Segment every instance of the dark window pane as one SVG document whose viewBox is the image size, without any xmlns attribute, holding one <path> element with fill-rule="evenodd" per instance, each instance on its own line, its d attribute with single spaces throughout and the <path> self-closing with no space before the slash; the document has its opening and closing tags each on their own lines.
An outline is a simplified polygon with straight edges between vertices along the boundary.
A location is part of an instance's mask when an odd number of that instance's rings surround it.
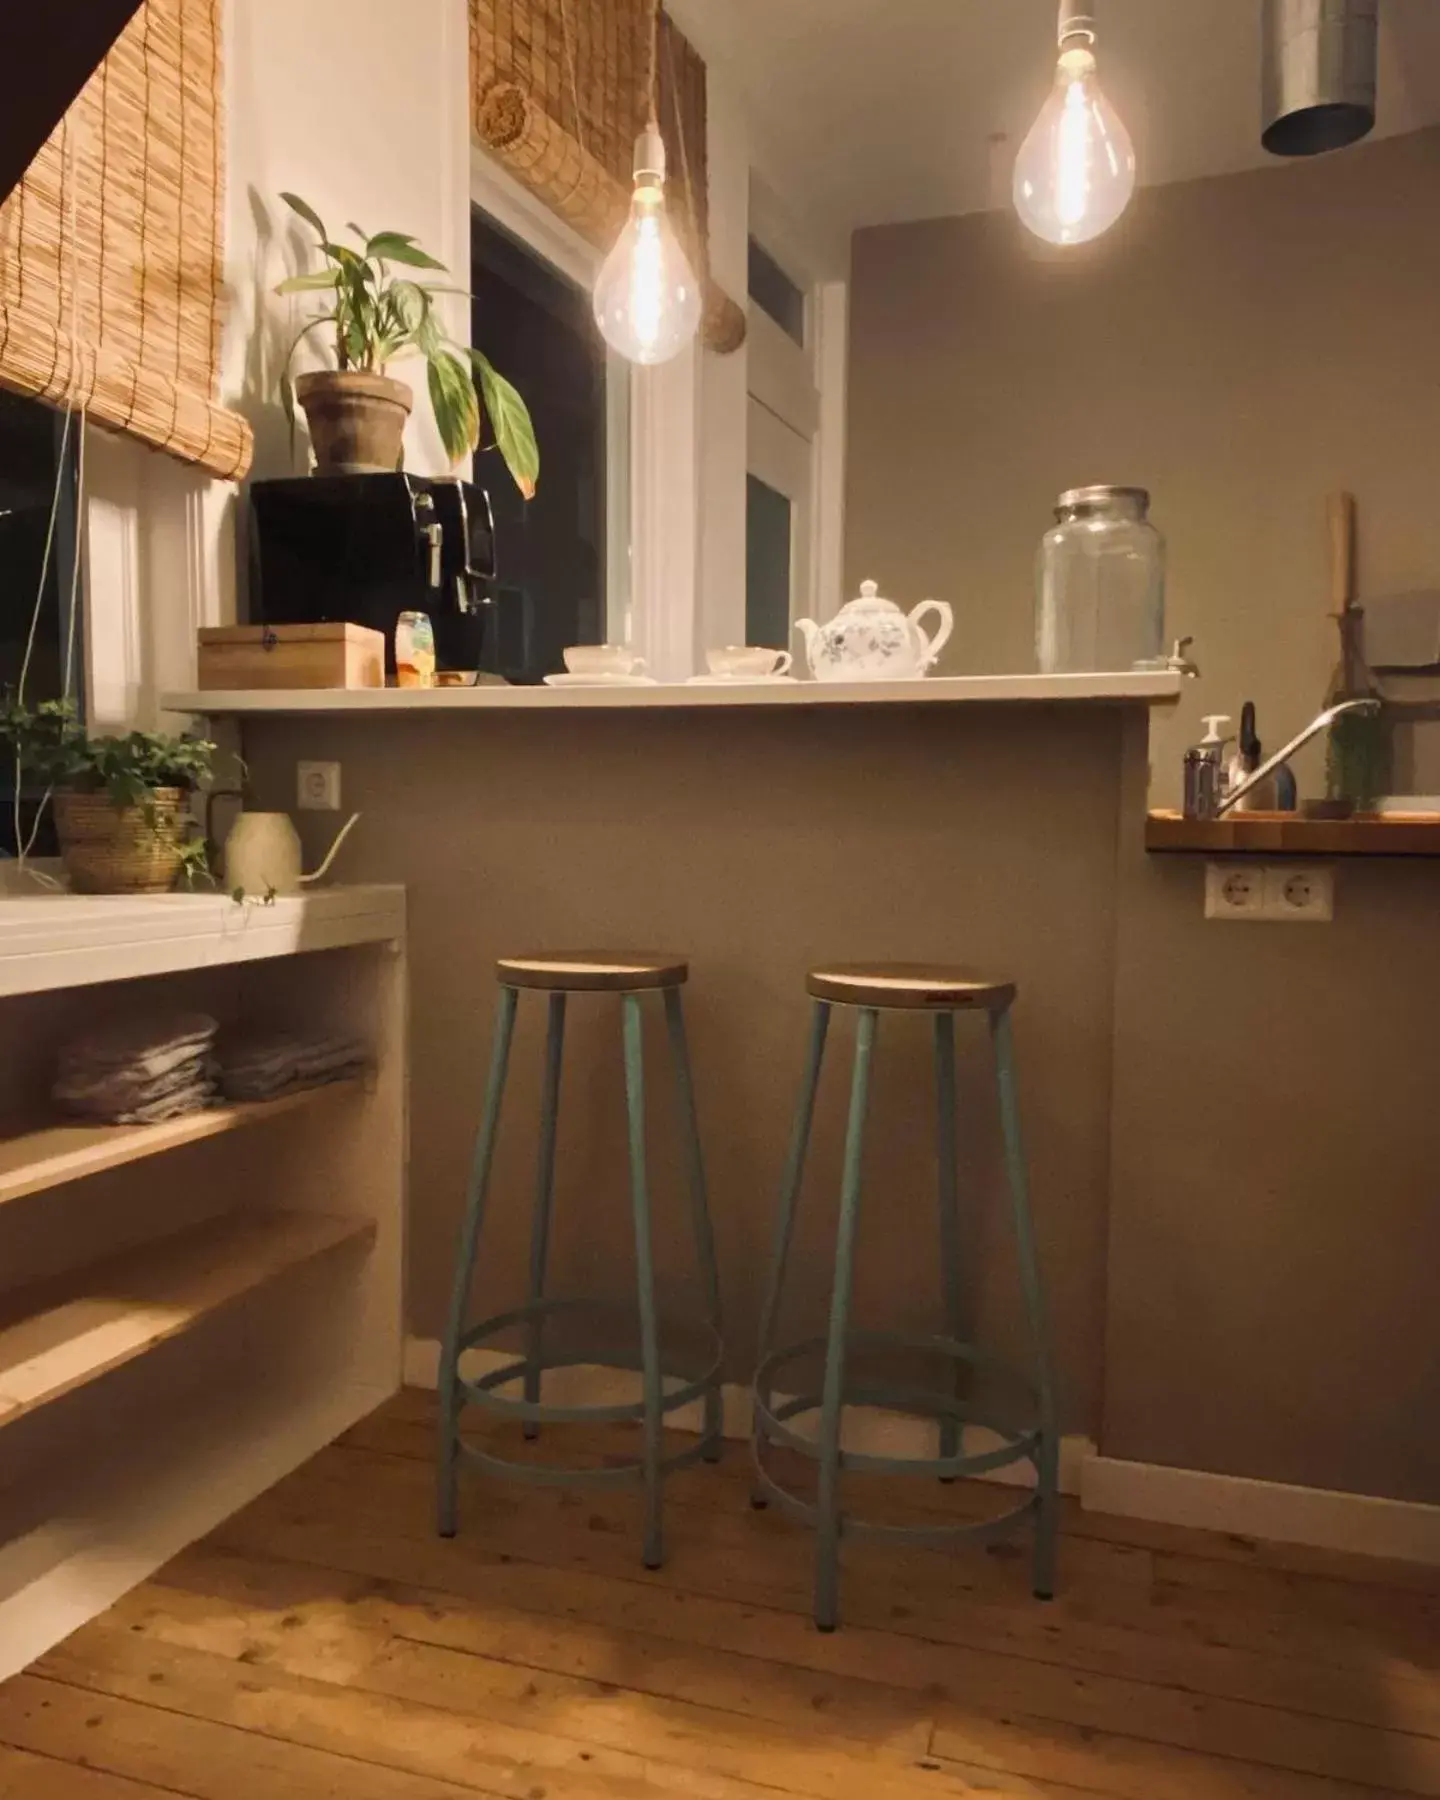
<svg viewBox="0 0 1440 1800">
<path fill-rule="evenodd" d="M 588 295 L 475 210 L 472 214 L 472 341 L 523 395 L 535 424 L 542 463 L 537 495 L 526 504 L 495 449 L 476 456 L 474 478 L 490 494 L 496 527 L 501 671 L 513 680 L 532 681 L 562 669 L 565 645 L 604 640 L 606 620 L 605 568 L 606 370 L 604 347 L 593 322 Z"/>
<path fill-rule="evenodd" d="M 748 285 L 749 297 L 797 343 L 803 347 L 805 339 L 805 295 L 755 239 L 749 241 L 749 268 Z"/>
<path fill-rule="evenodd" d="M 81 594 L 75 584 L 76 614 L 73 641 L 68 631 L 77 552 L 75 456 L 81 424 L 76 414 L 66 434 L 64 414 L 45 403 L 0 391 L 0 691 L 13 693 L 18 686 L 34 621 L 34 637 L 25 674 L 24 698 L 28 705 L 63 697 L 67 642 L 71 661 L 71 689 L 77 700 L 83 692 L 83 645 L 80 638 Z M 0 853 L 14 853 L 14 812 L 15 770 L 9 759 L 0 755 Z M 22 788 L 21 831 L 27 838 L 40 792 L 28 780 Z M 33 849 L 40 855 L 54 854 L 53 830 L 48 810 Z M 45 549 L 53 505 L 56 518 L 47 566 Z"/>
<path fill-rule="evenodd" d="M 747 476 L 747 551 L 746 642 L 784 649 L 790 639 L 791 543 L 792 510 L 790 500 L 753 475 Z"/>
</svg>

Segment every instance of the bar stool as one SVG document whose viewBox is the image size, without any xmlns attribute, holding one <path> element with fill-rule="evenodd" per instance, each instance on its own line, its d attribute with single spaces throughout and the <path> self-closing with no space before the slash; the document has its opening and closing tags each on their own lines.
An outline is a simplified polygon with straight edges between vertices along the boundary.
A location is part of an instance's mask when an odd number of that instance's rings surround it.
<svg viewBox="0 0 1440 1800">
<path fill-rule="evenodd" d="M 500 991 L 488 1086 L 475 1146 L 440 1368 L 440 1432 L 437 1505 L 439 1533 L 455 1535 L 459 1454 L 491 1473 L 554 1485 L 640 1483 L 645 1494 L 644 1564 L 654 1570 L 663 1562 L 662 1475 L 700 1459 L 718 1461 L 721 1449 L 721 1357 L 719 1288 L 680 991 L 689 973 L 684 959 L 662 955 L 583 952 L 504 958 L 496 964 Z M 638 1356 L 606 1354 L 604 1361 L 642 1371 L 642 1399 L 632 1403 L 560 1405 L 540 1400 L 542 1371 L 599 1360 L 593 1352 L 546 1353 L 545 1321 L 561 1312 L 610 1310 L 586 1299 L 550 1299 L 545 1293 L 565 1019 L 569 996 L 614 993 L 621 1003 L 630 1175 L 638 1289 Z M 642 1005 L 645 994 L 662 994 L 678 1090 L 693 1224 L 706 1309 L 707 1360 L 699 1373 L 677 1374 L 662 1367 L 661 1335 L 655 1305 L 650 1199 L 646 1170 Z M 548 1023 L 527 1304 L 468 1327 L 466 1321 L 519 996 L 524 989 L 548 994 Z M 543 1423 L 637 1421 L 644 1425 L 643 1454 L 633 1462 L 601 1469 L 532 1464 L 495 1455 L 460 1437 L 458 1421 L 466 1404 L 523 1422 L 525 1437 L 534 1437 Z M 458 1371 L 462 1352 L 516 1326 L 525 1332 L 525 1354 L 471 1380 Z M 704 1426 L 698 1442 L 667 1458 L 661 1454 L 664 1416 L 698 1399 L 704 1403 Z M 523 1399 L 496 1391 L 518 1380 L 523 1382 Z"/>
<path fill-rule="evenodd" d="M 818 1527 L 814 1619 L 827 1632 L 838 1624 L 839 1539 L 853 1533 L 930 1542 L 999 1535 L 1033 1514 L 1035 1519 L 1034 1592 L 1041 1599 L 1053 1595 L 1058 1472 L 1058 1450 L 1048 1336 L 1031 1219 L 1018 1113 L 1009 1011 L 1016 989 L 959 968 L 898 963 L 817 968 L 806 979 L 813 1006 L 809 1054 L 785 1174 L 762 1322 L 755 1392 L 753 1448 L 759 1481 L 757 1505 L 770 1498 Z M 938 1122 L 940 1253 L 947 1336 L 850 1332 L 849 1315 L 861 1189 L 862 1151 L 871 1069 L 881 1012 L 932 1015 Z M 1022 1382 L 1029 1417 L 1023 1424 L 973 1408 L 963 1397 L 967 1368 L 1016 1378 L 1003 1362 L 964 1340 L 960 1283 L 955 1104 L 955 1016 L 963 1012 L 985 1012 L 992 1042 L 1011 1211 L 1034 1354 L 1034 1385 Z M 856 1009 L 858 1020 L 827 1336 L 776 1349 L 773 1342 L 832 1006 Z M 948 1482 L 1023 1460 L 1034 1465 L 1037 1485 L 1020 1506 L 987 1522 L 929 1527 L 869 1523 L 843 1514 L 839 1476 L 852 1470 L 931 1475 Z M 938 1455 L 927 1458 L 868 1454 L 839 1447 L 845 1405 L 891 1406 L 939 1420 Z M 914 1386 L 860 1385 L 847 1378 L 847 1355 L 857 1346 L 901 1348 L 947 1358 L 957 1377 L 951 1394 Z M 817 1501 L 812 1505 L 781 1487 L 766 1467 L 766 1447 L 773 1441 L 818 1461 Z M 822 1391 L 777 1397 L 777 1384 L 791 1363 L 824 1350 Z M 967 1455 L 961 1450 L 964 1424 L 984 1425 L 1001 1438 L 1000 1445 Z M 819 1410 L 818 1434 L 803 1436 L 789 1421 Z"/>
</svg>

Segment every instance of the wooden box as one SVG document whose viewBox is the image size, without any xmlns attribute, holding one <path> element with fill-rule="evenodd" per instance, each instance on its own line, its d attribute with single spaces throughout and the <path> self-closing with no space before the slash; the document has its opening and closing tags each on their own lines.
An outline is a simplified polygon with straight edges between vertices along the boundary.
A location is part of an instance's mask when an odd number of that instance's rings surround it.
<svg viewBox="0 0 1440 1800">
<path fill-rule="evenodd" d="M 198 635 L 197 679 L 201 691 L 258 689 L 383 688 L 385 684 L 385 637 L 381 632 L 352 623 L 317 623 L 200 628 Z"/>
</svg>

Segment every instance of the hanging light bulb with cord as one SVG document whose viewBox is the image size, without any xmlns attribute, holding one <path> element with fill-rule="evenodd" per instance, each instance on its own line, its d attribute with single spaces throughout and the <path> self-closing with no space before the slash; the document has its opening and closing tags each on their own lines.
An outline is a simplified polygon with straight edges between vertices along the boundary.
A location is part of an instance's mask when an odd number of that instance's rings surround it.
<svg viewBox="0 0 1440 1800">
<path fill-rule="evenodd" d="M 648 123 L 636 141 L 633 192 L 628 220 L 602 267 L 594 291 L 594 315 L 605 341 L 622 356 L 641 365 L 660 364 L 676 356 L 695 336 L 701 320 L 702 304 L 699 284 L 667 214 L 665 196 L 666 155 L 657 117 L 657 58 L 660 0 L 654 0 L 651 25 Z"/>
<path fill-rule="evenodd" d="M 1119 219 L 1132 197 L 1136 179 L 1135 153 L 1128 131 L 1100 89 L 1097 77 L 1095 15 L 1076 11 L 1070 0 L 1061 0 L 1058 31 L 1059 55 L 1054 87 L 1016 158 L 1013 201 L 1024 224 L 1036 235 L 1056 245 L 1077 245 L 1101 235 Z"/>
</svg>

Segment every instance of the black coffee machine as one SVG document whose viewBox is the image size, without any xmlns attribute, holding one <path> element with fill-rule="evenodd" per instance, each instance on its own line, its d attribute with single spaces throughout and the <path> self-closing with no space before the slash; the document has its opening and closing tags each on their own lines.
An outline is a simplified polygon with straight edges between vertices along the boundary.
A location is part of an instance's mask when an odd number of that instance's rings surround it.
<svg viewBox="0 0 1440 1800">
<path fill-rule="evenodd" d="M 429 614 L 434 627 L 439 668 L 478 670 L 523 679 L 530 662 L 525 597 L 496 588 L 495 533 L 486 490 L 457 478 L 427 478 L 399 472 L 257 481 L 250 486 L 250 623 L 355 622 L 384 633 L 387 670 L 394 672 L 394 627 L 401 611 L 416 610 Z"/>
</svg>

